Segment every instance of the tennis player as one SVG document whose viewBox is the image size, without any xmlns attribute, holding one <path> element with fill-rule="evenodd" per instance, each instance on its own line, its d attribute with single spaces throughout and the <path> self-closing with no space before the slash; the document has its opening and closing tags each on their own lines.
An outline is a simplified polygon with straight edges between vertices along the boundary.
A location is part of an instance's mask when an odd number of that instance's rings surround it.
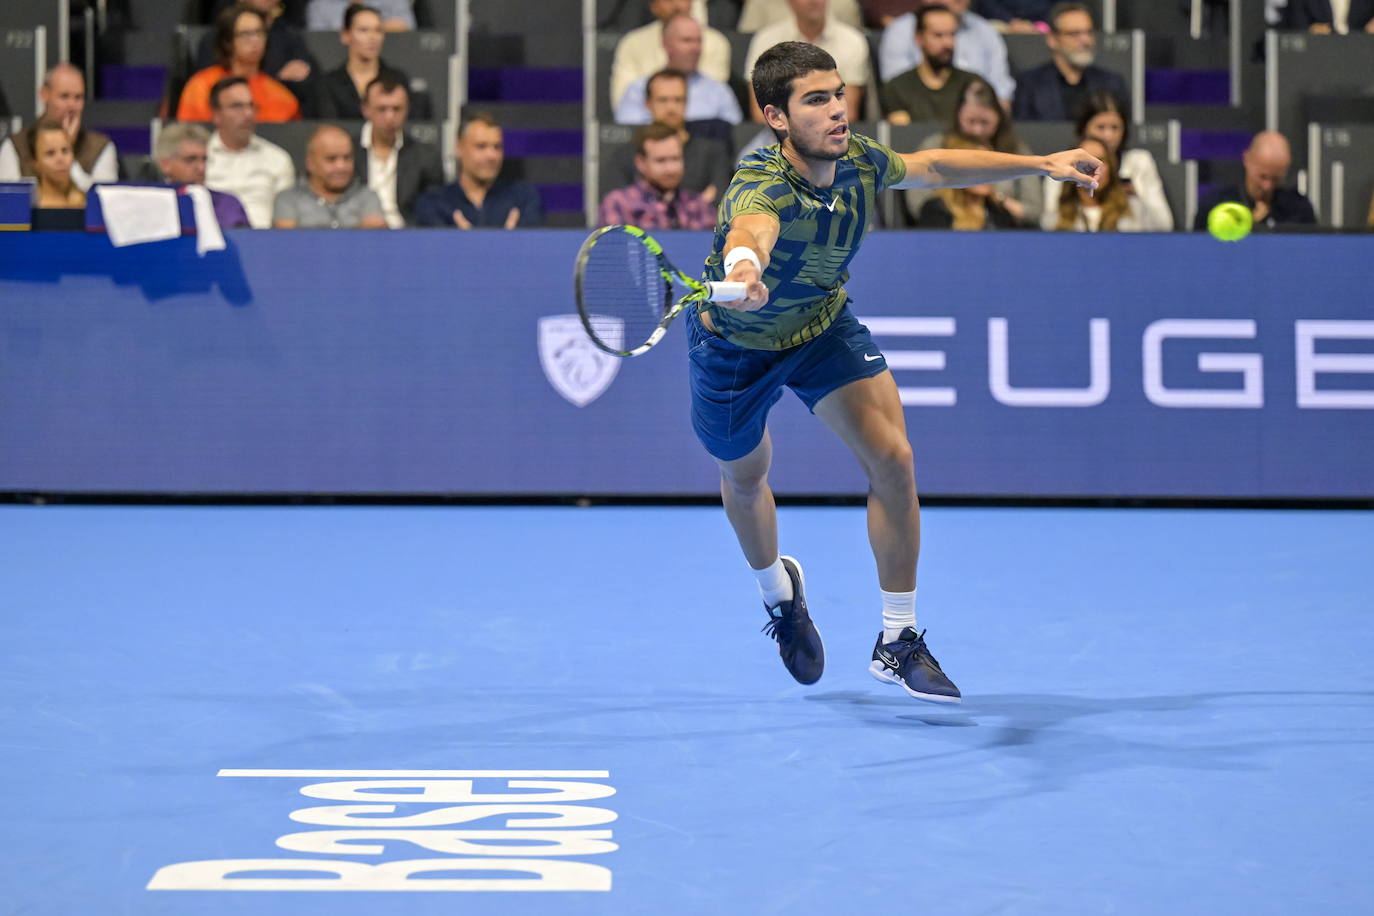
<svg viewBox="0 0 1374 916">
<path fill-rule="evenodd" d="M 847 268 L 866 232 L 878 192 L 890 188 L 964 187 L 1041 175 L 1095 189 L 1101 162 L 1078 149 L 1038 158 L 977 150 L 932 150 L 902 155 L 848 129 L 844 85 L 831 55 L 810 44 L 785 41 L 758 58 L 750 81 L 765 120 L 780 142 L 745 156 L 724 194 L 704 279 L 746 283 L 747 299 L 701 305 L 689 321 L 693 428 L 720 468 L 724 508 L 760 588 L 769 620 L 763 629 L 776 640 L 783 663 L 797 682 L 812 684 L 823 674 L 825 649 L 807 608 L 801 563 L 779 553 L 775 501 L 766 479 L 773 454 L 765 418 L 786 385 L 855 453 L 869 480 L 868 530 L 881 588 L 882 624 L 869 669 L 875 678 L 901 686 L 913 697 L 941 703 L 959 703 L 960 694 L 927 647 L 914 619 L 920 526 L 913 460 L 897 388 L 880 351 L 846 304 Z"/>
</svg>

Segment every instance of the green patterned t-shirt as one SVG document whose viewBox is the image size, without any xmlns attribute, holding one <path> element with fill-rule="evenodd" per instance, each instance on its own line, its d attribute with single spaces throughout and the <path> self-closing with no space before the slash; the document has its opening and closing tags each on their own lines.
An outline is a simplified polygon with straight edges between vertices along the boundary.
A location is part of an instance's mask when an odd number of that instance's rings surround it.
<svg viewBox="0 0 1374 916">
<path fill-rule="evenodd" d="M 815 188 L 785 159 L 778 144 L 760 149 L 743 158 L 721 201 L 712 252 L 705 262 L 704 280 L 723 280 L 723 250 L 735 216 L 764 212 L 777 218 L 781 228 L 762 279 L 771 293 L 768 304 L 756 312 L 741 312 L 703 303 L 717 332 L 735 344 L 754 349 L 782 350 L 818 337 L 832 322 L 846 301 L 843 285 L 849 276 L 847 268 L 866 233 L 878 193 L 905 178 L 905 165 L 898 154 L 865 136 L 852 133 L 847 154 L 836 162 L 835 182 L 828 188 Z"/>
</svg>

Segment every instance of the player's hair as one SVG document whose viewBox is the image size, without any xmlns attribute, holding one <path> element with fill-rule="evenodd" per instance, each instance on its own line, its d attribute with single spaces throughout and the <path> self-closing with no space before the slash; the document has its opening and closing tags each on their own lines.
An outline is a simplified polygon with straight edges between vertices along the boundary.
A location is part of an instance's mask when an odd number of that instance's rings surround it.
<svg viewBox="0 0 1374 916">
<path fill-rule="evenodd" d="M 680 70 L 669 68 L 663 68 L 650 75 L 645 83 L 645 95 L 646 103 L 652 96 L 652 87 L 655 81 L 662 79 L 674 79 L 681 80 L 685 87 L 688 81 L 688 75 Z"/>
<path fill-rule="evenodd" d="M 916 31 L 919 33 L 925 31 L 926 18 L 933 13 L 943 13 L 955 17 L 957 23 L 958 17 L 950 8 L 940 3 L 932 3 L 920 7 L 916 12 Z"/>
<path fill-rule="evenodd" d="M 159 132 L 154 154 L 156 160 L 170 159 L 174 157 L 183 142 L 193 142 L 203 146 L 208 145 L 209 133 L 203 126 L 193 123 L 175 122 L 165 125 Z"/>
<path fill-rule="evenodd" d="M 1092 10 L 1087 4 L 1080 2 L 1060 2 L 1051 8 L 1047 19 L 1054 30 L 1058 32 L 1058 21 L 1060 17 L 1069 13 L 1079 12 L 1087 14 L 1095 22 L 1095 18 Z"/>
<path fill-rule="evenodd" d="M 223 10 L 215 20 L 215 39 L 216 61 L 219 66 L 229 69 L 232 61 L 236 22 L 240 16 L 246 13 L 259 18 L 265 34 L 269 24 L 265 16 L 257 9 L 244 3 L 236 3 Z"/>
<path fill-rule="evenodd" d="M 1107 182 L 1096 189 L 1094 196 L 1099 200 L 1102 214 L 1101 231 L 1114 231 L 1120 220 L 1129 210 L 1129 197 L 1118 177 L 1119 160 L 1110 153 L 1099 140 L 1080 140 L 1080 143 L 1092 142 L 1103 146 L 1106 155 L 1102 157 L 1107 166 L 1109 174 Z M 1061 186 L 1056 230 L 1062 231 L 1075 229 L 1083 208 L 1076 186 Z"/>
<path fill-rule="evenodd" d="M 646 155 L 647 142 L 657 142 L 672 138 L 677 138 L 679 134 L 677 129 L 661 122 L 654 122 L 641 126 L 635 130 L 632 136 L 633 147 L 638 155 Z"/>
<path fill-rule="evenodd" d="M 1130 135 L 1130 123 L 1125 104 L 1113 92 L 1097 91 L 1089 94 L 1081 103 L 1075 123 L 1075 136 L 1081 138 L 1085 136 L 1085 131 L 1089 122 L 1098 115 L 1110 112 L 1115 113 L 1121 118 L 1123 125 L 1122 140 L 1117 152 L 1118 157 L 1129 147 Z"/>
<path fill-rule="evenodd" d="M 1021 149 L 1021 141 L 1016 133 L 1010 117 L 1002 107 L 994 89 L 982 78 L 974 78 L 962 91 L 954 112 L 953 118 L 945 137 L 945 145 L 949 147 L 951 138 L 960 137 L 969 140 L 973 139 L 962 134 L 959 125 L 959 114 L 966 105 L 977 105 L 994 112 L 997 118 L 997 126 L 990 141 L 990 147 L 997 152 L 1016 153 Z"/>
<path fill-rule="evenodd" d="M 400 79 L 393 71 L 383 71 L 380 75 L 372 79 L 365 88 L 363 95 L 364 101 L 368 100 L 374 87 L 379 87 L 383 93 L 391 93 L 398 89 L 404 90 L 409 100 L 409 88 L 404 80 Z"/>
<path fill-rule="evenodd" d="M 834 71 L 838 69 L 833 57 L 821 48 L 804 42 L 789 41 L 777 44 L 765 51 L 757 60 L 751 74 L 751 85 L 761 112 L 770 105 L 787 113 L 787 104 L 791 94 L 794 81 L 810 72 L 819 71 Z M 781 140 L 784 134 L 774 130 L 775 135 Z"/>
<path fill-rule="evenodd" d="M 460 140 L 472 123 L 481 123 L 493 128 L 500 129 L 501 125 L 494 114 L 485 110 L 472 110 L 463 113 L 457 136 Z"/>
<path fill-rule="evenodd" d="M 362 3 L 352 3 L 346 8 L 343 21 L 342 30 L 346 31 L 350 30 L 356 17 L 363 13 L 370 13 L 378 17 L 379 21 L 383 19 L 381 12 L 377 9 Z"/>
<path fill-rule="evenodd" d="M 220 97 L 224 91 L 237 85 L 242 85 L 251 88 L 248 80 L 241 76 L 226 76 L 212 86 L 209 96 L 210 107 L 217 111 L 220 107 Z"/>
</svg>

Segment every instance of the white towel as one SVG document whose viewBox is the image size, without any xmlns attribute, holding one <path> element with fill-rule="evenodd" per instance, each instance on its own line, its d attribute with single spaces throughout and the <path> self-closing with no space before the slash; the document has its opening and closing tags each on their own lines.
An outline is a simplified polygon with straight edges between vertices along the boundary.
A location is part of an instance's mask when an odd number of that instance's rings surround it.
<svg viewBox="0 0 1374 916">
<path fill-rule="evenodd" d="M 226 243 L 214 209 L 211 194 L 203 185 L 188 185 L 184 190 L 191 199 L 196 229 L 196 241 L 197 253 L 203 257 L 208 251 L 218 251 L 226 248 Z"/>
<path fill-rule="evenodd" d="M 107 185 L 97 185 L 95 189 L 100 199 L 108 234 L 115 247 L 177 238 L 182 234 L 175 190 L 171 188 Z"/>
</svg>

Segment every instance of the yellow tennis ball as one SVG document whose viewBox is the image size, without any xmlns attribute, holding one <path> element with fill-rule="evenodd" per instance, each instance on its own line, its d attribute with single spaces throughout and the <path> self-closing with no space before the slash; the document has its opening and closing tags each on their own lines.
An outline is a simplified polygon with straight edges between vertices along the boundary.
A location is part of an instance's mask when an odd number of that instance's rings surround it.
<svg viewBox="0 0 1374 916">
<path fill-rule="evenodd" d="M 1209 213 L 1207 219 L 1208 230 L 1212 236 L 1221 241 L 1230 242 L 1238 241 L 1249 234 L 1253 226 L 1252 212 L 1242 204 L 1235 202 L 1225 202 L 1215 206 Z"/>
</svg>

